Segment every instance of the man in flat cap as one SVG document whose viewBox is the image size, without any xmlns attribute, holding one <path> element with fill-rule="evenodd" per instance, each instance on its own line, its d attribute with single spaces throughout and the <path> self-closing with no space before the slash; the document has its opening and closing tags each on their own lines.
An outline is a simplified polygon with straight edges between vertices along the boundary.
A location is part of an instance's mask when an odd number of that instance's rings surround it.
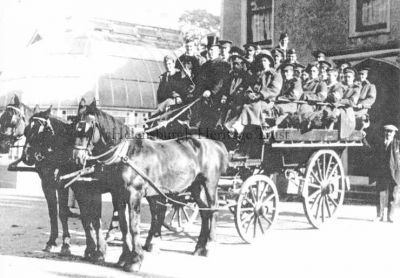
<svg viewBox="0 0 400 278">
<path fill-rule="evenodd" d="M 232 45 L 232 41 L 226 40 L 219 40 L 219 42 L 221 50 L 221 57 L 224 61 L 228 62 L 231 54 L 230 53 Z"/>
<path fill-rule="evenodd" d="M 293 48 L 292 48 L 287 51 L 287 58 L 285 62 L 291 64 L 295 65 L 298 64 L 297 58 L 297 54 L 295 49 Z"/>
<path fill-rule="evenodd" d="M 319 77 L 319 72 L 318 65 L 314 63 L 310 64 L 308 64 L 306 69 L 304 70 L 309 74 L 309 78 L 303 85 L 303 99 L 306 100 L 320 102 L 326 101 L 325 100 L 327 96 L 327 86 L 325 82 L 320 80 Z"/>
<path fill-rule="evenodd" d="M 302 82 L 301 76 L 306 67 L 303 65 L 299 63 L 296 63 L 295 66 L 294 73 L 295 77 L 301 80 Z"/>
<path fill-rule="evenodd" d="M 287 33 L 282 33 L 279 38 L 279 44 L 275 48 L 282 50 L 283 54 L 283 59 L 286 60 L 287 58 L 287 54 L 289 41 L 289 37 Z"/>
<path fill-rule="evenodd" d="M 395 210 L 399 203 L 400 167 L 400 141 L 394 136 L 398 130 L 396 126 L 389 124 L 384 126 L 384 141 L 376 149 L 376 164 L 375 162 L 376 170 L 377 189 L 379 196 L 379 202 L 377 202 L 377 216 L 379 221 L 384 221 L 384 215 L 386 204 L 388 208 L 387 215 L 387 222 L 394 222 Z"/>
<path fill-rule="evenodd" d="M 338 78 L 339 82 L 344 82 L 344 69 L 345 69 L 352 66 L 351 65 L 349 62 L 345 61 L 339 61 L 337 64 L 339 72 L 339 76 Z"/>
<path fill-rule="evenodd" d="M 218 42 L 218 38 L 214 36 L 208 36 L 208 51 L 210 59 L 201 66 L 199 75 L 197 81 L 195 92 L 195 96 L 202 97 L 203 100 L 199 108 L 198 114 L 200 118 L 200 127 L 204 131 L 215 128 L 216 125 L 220 117 L 220 107 L 221 101 L 227 81 L 229 77 L 230 68 L 230 64 L 221 58 L 220 53 L 221 44 Z"/>
<path fill-rule="evenodd" d="M 248 43 L 244 45 L 243 46 L 245 50 L 245 58 L 249 63 L 253 63 L 255 58 L 256 46 L 256 45 L 252 43 Z"/>
</svg>

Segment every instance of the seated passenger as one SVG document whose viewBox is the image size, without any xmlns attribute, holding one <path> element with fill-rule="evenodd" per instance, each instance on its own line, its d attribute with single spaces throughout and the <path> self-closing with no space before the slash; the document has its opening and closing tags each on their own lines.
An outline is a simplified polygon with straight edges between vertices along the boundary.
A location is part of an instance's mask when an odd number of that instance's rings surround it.
<svg viewBox="0 0 400 278">
<path fill-rule="evenodd" d="M 315 111 L 317 110 L 318 106 L 315 105 L 316 102 L 322 102 L 326 100 L 327 94 L 327 86 L 325 82 L 319 79 L 319 73 L 318 64 L 314 63 L 308 65 L 305 71 L 309 77 L 309 78 L 304 81 L 303 86 L 303 95 L 302 99 L 308 101 L 308 103 L 299 105 L 299 113 L 306 120 L 312 118 Z"/>
<path fill-rule="evenodd" d="M 229 58 L 232 64 L 232 70 L 230 71 L 228 80 L 226 84 L 225 92 L 221 99 L 222 108 L 221 119 L 221 124 L 225 124 L 224 123 L 239 116 L 243 106 L 246 102 L 246 98 L 244 92 L 245 88 L 247 88 L 249 84 L 250 75 L 246 69 L 250 64 L 244 57 L 237 55 L 233 55 Z"/>
<path fill-rule="evenodd" d="M 354 107 L 355 116 L 358 117 L 363 117 L 367 115 L 368 111 L 372 106 L 375 102 L 376 98 L 376 89 L 375 85 L 369 82 L 367 78 L 368 78 L 368 75 L 369 69 L 365 67 L 361 69 L 359 73 L 359 77 L 361 82 L 361 90 L 359 99 L 357 103 Z"/>
<path fill-rule="evenodd" d="M 360 90 L 361 90 L 360 86 L 355 83 L 355 78 L 357 74 L 356 70 L 351 67 L 349 67 L 344 70 L 344 83 L 345 87 L 343 97 L 339 102 L 341 104 L 350 107 L 355 107 L 358 102 L 360 95 Z"/>
<path fill-rule="evenodd" d="M 282 68 L 283 78 L 283 82 L 281 90 L 277 100 L 278 103 L 275 105 L 280 115 L 288 114 L 289 113 L 294 114 L 297 110 L 297 103 L 291 101 L 301 100 L 300 99 L 303 93 L 302 85 L 300 80 L 294 77 L 294 64 L 285 64 Z"/>
<path fill-rule="evenodd" d="M 320 74 L 320 80 L 321 80 L 326 82 L 328 78 L 328 74 L 327 73 L 328 69 L 332 67 L 330 63 L 324 60 L 318 62 L 319 66 Z"/>
<path fill-rule="evenodd" d="M 168 55 L 164 57 L 164 65 L 166 70 L 167 71 L 160 76 L 160 81 L 157 93 L 158 106 L 156 111 L 154 115 L 162 114 L 168 110 L 170 106 L 176 104 L 180 104 L 182 101 L 181 97 L 178 92 L 178 88 L 177 85 L 179 81 L 180 77 L 180 72 L 176 70 L 175 65 L 175 60 L 172 56 Z"/>
<path fill-rule="evenodd" d="M 262 53 L 256 56 L 255 62 L 258 69 L 257 75 L 254 78 L 245 89 L 245 102 L 239 116 L 228 121 L 225 125 L 230 132 L 236 131 L 239 135 L 242 132 L 245 126 L 255 125 L 260 126 L 265 124 L 265 118 L 266 114 L 270 113 L 273 107 L 275 99 L 281 90 L 282 86 L 282 76 L 274 70 L 274 61 L 271 55 L 266 53 Z"/>
</svg>

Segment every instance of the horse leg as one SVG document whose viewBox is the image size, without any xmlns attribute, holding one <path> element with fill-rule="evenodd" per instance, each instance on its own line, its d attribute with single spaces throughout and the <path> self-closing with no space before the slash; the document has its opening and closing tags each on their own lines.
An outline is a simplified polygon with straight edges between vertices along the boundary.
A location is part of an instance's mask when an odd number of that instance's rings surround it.
<svg viewBox="0 0 400 278">
<path fill-rule="evenodd" d="M 210 211 L 204 210 L 200 210 L 201 222 L 201 228 L 197 243 L 195 248 L 194 255 L 206 256 L 207 254 L 206 246 L 209 234 L 209 225 Z M 206 193 L 201 183 L 197 182 L 192 188 L 192 193 L 195 200 L 199 207 L 200 208 L 209 208 Z"/>
<path fill-rule="evenodd" d="M 128 186 L 129 196 L 129 200 L 128 204 L 129 214 L 129 233 L 131 237 L 131 242 L 130 247 L 132 248 L 128 259 L 123 268 L 126 272 L 136 272 L 140 270 L 141 264 L 143 260 L 143 251 L 139 241 L 140 231 L 139 225 L 140 223 L 140 208 L 142 195 L 142 190 L 137 189 L 132 186 Z"/>
<path fill-rule="evenodd" d="M 111 192 L 112 198 L 113 209 L 113 213 L 112 218 L 110 222 L 109 228 L 106 235 L 106 242 L 108 242 L 114 240 L 116 237 L 116 233 L 117 233 L 119 229 L 118 206 L 118 199 L 115 193 Z"/>
<path fill-rule="evenodd" d="M 122 248 L 122 252 L 117 263 L 118 268 L 119 267 L 124 267 L 128 259 L 129 254 L 131 249 L 132 249 L 131 242 L 131 235 L 127 232 L 129 232 L 128 228 L 129 218 L 128 208 L 126 204 L 126 199 L 125 201 L 124 197 L 127 194 L 124 190 L 123 192 L 119 194 L 117 198 L 118 200 L 117 204 L 119 220 L 119 224 L 122 235 L 122 240 L 123 244 Z"/>
<path fill-rule="evenodd" d="M 60 188 L 57 190 L 58 194 L 59 213 L 59 217 L 62 225 L 63 233 L 63 242 L 61 250 L 60 255 L 66 256 L 71 255 L 70 246 L 70 235 L 68 225 L 68 218 L 69 210 L 68 205 L 69 189 Z"/>
<path fill-rule="evenodd" d="M 42 189 L 44 193 L 48 208 L 48 210 L 50 221 L 50 227 L 51 227 L 49 240 L 48 241 L 43 251 L 48 252 L 54 251 L 54 247 L 58 244 L 56 244 L 56 240 L 58 236 L 58 222 L 57 215 L 58 211 L 57 206 L 57 201 L 56 188 L 48 181 L 45 180 L 47 179 L 42 179 Z"/>
<path fill-rule="evenodd" d="M 150 197 L 147 198 L 150 209 L 151 215 L 151 226 L 143 249 L 149 252 L 158 252 L 159 250 L 157 245 L 161 237 L 161 228 L 164 221 L 166 209 L 165 205 L 158 203 L 162 201 L 159 195 L 158 196 Z"/>
<path fill-rule="evenodd" d="M 90 211 L 91 202 L 90 201 L 90 196 L 91 192 L 83 187 L 87 186 L 77 183 L 73 185 L 74 193 L 80 209 L 81 219 L 82 225 L 85 232 L 86 242 L 86 248 L 84 254 L 84 259 L 90 260 L 94 257 L 96 249 L 95 237 L 91 222 L 92 222 Z"/>
<path fill-rule="evenodd" d="M 194 255 L 198 255 L 205 256 L 209 255 L 211 245 L 216 241 L 216 219 L 217 215 L 215 210 L 217 206 L 217 183 L 219 176 L 214 180 L 204 179 L 204 181 L 198 183 L 198 186 L 193 187 L 194 197 L 200 208 L 207 208 L 208 210 L 200 211 L 202 222 L 201 229 L 198 241 L 195 248 Z"/>
<path fill-rule="evenodd" d="M 104 262 L 105 259 L 106 249 L 107 246 L 102 234 L 101 229 L 101 220 L 102 204 L 101 193 L 97 191 L 93 192 L 92 199 L 92 206 L 91 204 L 92 211 L 92 223 L 96 238 L 96 250 L 95 255 L 93 259 L 97 262 Z"/>
</svg>

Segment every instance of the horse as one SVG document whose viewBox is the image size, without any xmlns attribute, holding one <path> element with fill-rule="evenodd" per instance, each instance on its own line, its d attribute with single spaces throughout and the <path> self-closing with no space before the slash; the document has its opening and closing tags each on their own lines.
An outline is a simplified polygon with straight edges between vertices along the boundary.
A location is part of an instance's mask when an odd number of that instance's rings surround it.
<svg viewBox="0 0 400 278">
<path fill-rule="evenodd" d="M 7 153 L 10 146 L 14 145 L 18 141 L 23 138 L 25 126 L 27 121 L 33 114 L 33 110 L 27 106 L 21 103 L 17 95 L 15 95 L 10 102 L 6 107 L 5 111 L 1 114 L 0 119 L 0 153 Z"/>
<path fill-rule="evenodd" d="M 225 172 L 228 164 L 228 152 L 222 143 L 198 136 L 198 137 L 189 136 L 170 140 L 147 139 L 142 136 L 136 136 L 123 142 L 125 152 L 119 152 L 124 157 L 114 157 L 115 163 L 107 167 L 113 167 L 112 176 L 114 191 L 118 193 L 120 226 L 123 237 L 123 248 L 117 264 L 126 271 L 139 271 L 143 258 L 143 250 L 138 240 L 139 234 L 140 210 L 141 200 L 144 196 L 148 199 L 152 218 L 149 234 L 146 240 L 146 245 L 150 244 L 152 238 L 160 236 L 164 210 L 160 212 L 156 207 L 157 201 L 168 194 L 174 194 L 184 192 L 190 192 L 193 198 L 200 208 L 201 222 L 201 229 L 195 249 L 193 254 L 206 256 L 216 236 L 217 186 L 221 174 Z M 83 110 L 79 109 L 78 114 L 79 122 L 76 126 L 74 157 L 79 163 L 84 165 L 91 154 L 96 155 L 103 153 L 113 157 L 113 153 L 104 152 L 113 144 L 110 134 L 121 126 L 113 117 L 98 109 L 95 101 Z"/>
<path fill-rule="evenodd" d="M 77 169 L 76 165 L 71 162 L 72 156 L 72 150 L 74 143 L 72 125 L 61 119 L 51 116 L 51 107 L 47 110 L 39 113 L 35 108 L 35 114 L 31 117 L 25 130 L 26 141 L 22 158 L 23 162 L 29 165 L 35 164 L 43 183 L 51 184 L 52 196 L 50 204 L 57 204 L 55 192 L 58 191 L 60 211 L 60 218 L 64 229 L 63 242 L 61 254 L 65 255 L 70 254 L 69 249 L 69 238 L 67 219 L 65 212 L 67 208 L 66 203 L 68 199 L 68 189 L 64 189 L 64 183 L 59 183 L 58 178 L 64 174 L 68 174 Z M 105 243 L 101 234 L 101 224 L 100 220 L 101 214 L 101 193 L 109 192 L 96 182 L 75 182 L 72 186 L 76 198 L 81 212 L 81 219 L 83 227 L 85 231 L 87 248 L 85 249 L 84 258 L 91 261 L 103 261 L 106 248 Z M 49 207 L 49 212 L 57 213 L 57 207 Z M 100 204 L 100 208 L 95 206 Z"/>
<path fill-rule="evenodd" d="M 21 161 L 30 166 L 35 165 L 36 170 L 41 180 L 42 187 L 48 207 L 51 228 L 50 237 L 43 250 L 50 253 L 57 246 L 56 241 L 58 235 L 57 202 L 58 204 L 58 214 L 62 225 L 63 235 L 63 241 L 60 255 L 70 255 L 70 235 L 68 227 L 68 217 L 70 212 L 68 206 L 68 189 L 60 186 L 56 179 L 58 175 L 64 171 L 68 171 L 76 166 L 70 160 L 68 149 L 72 147 L 70 132 L 70 125 L 59 119 L 49 117 L 52 108 L 42 112 L 36 107 L 25 128 L 24 133 L 26 139 Z"/>
</svg>

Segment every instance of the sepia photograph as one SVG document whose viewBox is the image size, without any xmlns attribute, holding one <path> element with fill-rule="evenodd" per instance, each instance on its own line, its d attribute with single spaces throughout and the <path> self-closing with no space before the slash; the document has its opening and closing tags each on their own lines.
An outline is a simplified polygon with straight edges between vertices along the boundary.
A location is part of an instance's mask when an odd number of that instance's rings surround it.
<svg viewBox="0 0 400 278">
<path fill-rule="evenodd" d="M 399 272 L 400 225 L 400 0 L 33 0 L 0 0 L 0 277 L 80 278 L 143 277 L 165 278 L 244 277 L 369 277 L 394 276 Z"/>
</svg>

